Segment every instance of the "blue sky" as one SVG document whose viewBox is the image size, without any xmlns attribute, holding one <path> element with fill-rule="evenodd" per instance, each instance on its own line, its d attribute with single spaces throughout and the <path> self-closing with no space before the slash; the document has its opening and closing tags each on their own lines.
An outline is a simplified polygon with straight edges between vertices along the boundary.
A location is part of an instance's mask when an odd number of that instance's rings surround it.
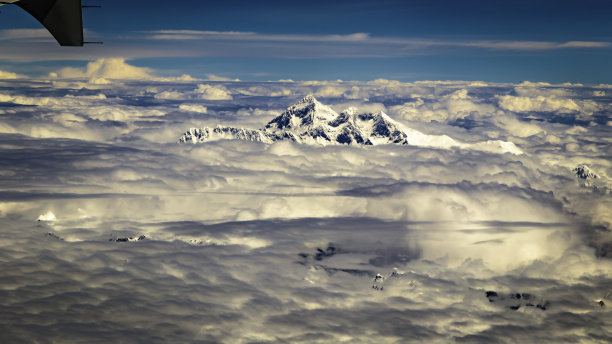
<svg viewBox="0 0 612 344">
<path fill-rule="evenodd" d="M 84 66 L 86 62 L 101 57 L 124 57 L 134 65 L 154 68 L 161 76 L 187 74 L 197 77 L 212 74 L 245 80 L 273 80 L 290 78 L 297 80 L 368 80 L 383 78 L 406 81 L 423 80 L 480 80 L 498 82 L 518 82 L 524 80 L 553 82 L 612 83 L 612 28 L 609 24 L 612 4 L 606 0 L 566 1 L 335 1 L 177 1 L 88 1 L 84 4 L 102 4 L 102 9 L 84 9 L 86 40 L 103 40 L 105 45 L 80 48 L 59 48 L 33 18 L 15 6 L 2 6 L 0 17 L 0 69 L 29 75 L 44 74 L 61 66 Z"/>
</svg>

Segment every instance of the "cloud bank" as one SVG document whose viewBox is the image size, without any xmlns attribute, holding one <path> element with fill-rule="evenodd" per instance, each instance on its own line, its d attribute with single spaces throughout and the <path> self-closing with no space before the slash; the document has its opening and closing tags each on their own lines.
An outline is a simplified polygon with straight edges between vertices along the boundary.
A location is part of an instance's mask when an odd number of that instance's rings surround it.
<svg viewBox="0 0 612 344">
<path fill-rule="evenodd" d="M 4 80 L 11 79 L 15 79 L 21 78 L 25 77 L 18 74 L 10 72 L 0 70 L 0 79 L 6 79 Z"/>
<path fill-rule="evenodd" d="M 155 71 L 124 67 L 126 62 L 103 60 L 79 70 L 57 71 L 57 78 L 47 80 L 20 78 L 14 86 L 0 89 L 0 267 L 1 341 L 6 342 L 270 342 L 320 343 L 327 342 L 604 342 L 612 340 L 610 300 L 612 242 L 611 145 L 609 138 L 610 101 L 606 86 L 423 81 L 409 84 L 385 79 L 370 81 L 254 82 L 154 79 Z M 306 94 L 320 94 L 320 100 L 338 112 L 350 105 L 386 111 L 404 125 L 429 135 L 446 135 L 467 143 L 500 140 L 514 142 L 524 154 L 514 155 L 464 149 L 388 145 L 368 146 L 311 146 L 282 141 L 269 144 L 231 140 L 179 146 L 175 140 L 186 128 L 225 125 L 250 128 L 269 121 Z M 598 178 L 576 173 L 575 167 L 586 165 Z M 88 83 L 91 78 L 105 78 L 107 83 Z"/>
<path fill-rule="evenodd" d="M 125 59 L 119 58 L 103 58 L 95 61 L 89 62 L 85 68 L 70 68 L 72 67 L 63 68 L 51 74 L 50 76 L 56 78 L 68 79 L 79 78 L 98 78 L 121 79 L 151 79 L 150 70 L 146 68 L 136 67 L 125 63 Z"/>
</svg>

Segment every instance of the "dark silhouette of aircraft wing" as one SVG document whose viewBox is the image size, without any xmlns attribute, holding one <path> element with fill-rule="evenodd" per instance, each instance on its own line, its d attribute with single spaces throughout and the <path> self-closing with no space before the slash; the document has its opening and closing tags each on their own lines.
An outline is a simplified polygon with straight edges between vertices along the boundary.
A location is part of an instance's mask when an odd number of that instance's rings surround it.
<svg viewBox="0 0 612 344">
<path fill-rule="evenodd" d="M 81 0 L 8 0 L 6 1 L 0 1 L 0 4 L 7 4 L 12 3 L 20 7 L 26 11 L 39 21 L 53 36 L 61 46 L 83 46 L 84 42 L 83 34 L 82 11 Z"/>
</svg>

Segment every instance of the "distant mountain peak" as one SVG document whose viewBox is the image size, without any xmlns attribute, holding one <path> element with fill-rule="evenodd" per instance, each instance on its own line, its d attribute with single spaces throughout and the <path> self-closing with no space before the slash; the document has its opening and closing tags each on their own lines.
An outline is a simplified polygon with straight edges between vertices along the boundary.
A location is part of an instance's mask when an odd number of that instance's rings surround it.
<svg viewBox="0 0 612 344">
<path fill-rule="evenodd" d="M 294 112 L 299 111 L 305 109 L 310 109 L 313 111 L 321 110 L 325 109 L 326 110 L 330 108 L 320 102 L 312 95 L 308 95 L 296 103 L 287 108 L 286 112 Z"/>
<path fill-rule="evenodd" d="M 586 164 L 578 164 L 573 170 L 577 177 L 581 179 L 598 179 L 599 177 L 596 173 L 591 170 Z"/>
<path fill-rule="evenodd" d="M 338 144 L 361 145 L 398 144 L 445 148 L 456 147 L 502 153 L 523 154 L 512 142 L 498 141 L 490 141 L 474 144 L 460 143 L 445 135 L 427 135 L 413 129 L 406 128 L 381 111 L 375 113 L 369 112 L 362 112 L 354 107 L 350 107 L 338 114 L 330 107 L 321 103 L 312 95 L 306 95 L 303 99 L 292 105 L 260 129 L 236 128 L 221 126 L 214 128 L 191 128 L 178 139 L 180 143 L 193 143 L 225 139 L 235 139 L 268 143 L 283 140 L 290 140 L 298 143 L 323 145 Z"/>
<path fill-rule="evenodd" d="M 319 127 L 336 118 L 339 115 L 332 109 L 316 100 L 315 96 L 308 95 L 297 103 L 291 106 L 284 112 L 269 122 L 265 127 L 266 130 L 276 131 L 281 130 L 299 130 L 300 128 L 311 127 Z"/>
<path fill-rule="evenodd" d="M 308 94 L 301 100 L 296 104 L 310 103 L 314 103 L 318 102 L 315 97 L 311 94 Z"/>
</svg>

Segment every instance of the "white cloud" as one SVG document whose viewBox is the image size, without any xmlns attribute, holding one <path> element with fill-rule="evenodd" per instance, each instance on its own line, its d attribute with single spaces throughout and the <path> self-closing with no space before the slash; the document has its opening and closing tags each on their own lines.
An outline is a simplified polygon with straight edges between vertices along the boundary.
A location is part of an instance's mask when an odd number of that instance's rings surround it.
<svg viewBox="0 0 612 344">
<path fill-rule="evenodd" d="M 14 73 L 0 70 L 0 79 L 12 79 L 25 78 L 23 77 L 25 76 Z"/>
<path fill-rule="evenodd" d="M 49 41 L 53 39 L 50 33 L 45 29 L 10 29 L 0 30 L 0 40 L 49 40 Z"/>
<path fill-rule="evenodd" d="M 142 110 L 137 107 L 123 106 L 93 106 L 85 111 L 81 110 L 81 112 L 91 119 L 106 121 L 115 121 L 128 122 L 145 118 L 151 118 L 165 116 L 165 112 L 155 109 Z"/>
<path fill-rule="evenodd" d="M 301 42 L 351 44 L 357 43 L 368 45 L 381 45 L 399 46 L 405 50 L 422 49 L 442 47 L 456 47 L 501 50 L 534 51 L 543 50 L 576 49 L 593 49 L 610 47 L 610 42 L 594 41 L 574 41 L 562 42 L 540 41 L 503 41 L 480 40 L 468 41 L 419 39 L 388 37 L 374 37 L 366 33 L 356 33 L 344 35 L 318 35 L 296 34 L 268 34 L 252 32 L 226 31 L 171 30 L 149 31 L 147 38 L 155 40 L 191 40 L 213 41 L 220 40 L 224 41 L 275 42 Z"/>
<path fill-rule="evenodd" d="M 565 133 L 572 135 L 583 135 L 588 132 L 588 129 L 580 126 L 574 126 L 570 128 L 569 127 L 566 131 L 565 129 Z"/>
<path fill-rule="evenodd" d="M 413 101 L 399 105 L 390 108 L 391 113 L 405 120 L 413 121 L 432 122 L 430 121 L 446 122 L 464 118 L 470 115 L 476 115 L 479 117 L 488 117 L 495 113 L 497 109 L 493 105 L 481 102 L 468 95 L 468 89 L 460 89 L 446 95 L 440 96 L 434 101 L 430 101 L 418 95 Z"/>
<path fill-rule="evenodd" d="M 157 31 L 153 31 L 149 38 L 163 40 L 173 40 L 177 39 L 182 40 L 237 40 L 260 41 L 296 41 L 309 42 L 313 41 L 318 42 L 360 42 L 368 39 L 370 35 L 363 33 L 357 33 L 345 35 L 300 35 L 278 34 L 261 34 L 253 32 L 223 31 L 209 31 L 187 30 L 161 30 Z"/>
<path fill-rule="evenodd" d="M 37 220 L 40 221 L 46 221 L 50 222 L 57 221 L 57 219 L 55 215 L 52 211 L 48 211 L 47 213 L 43 214 L 40 215 Z"/>
<path fill-rule="evenodd" d="M 87 121 L 86 118 L 70 113 L 61 113 L 52 117 L 52 120 L 65 126 L 77 126 Z"/>
<path fill-rule="evenodd" d="M 198 94 L 201 99 L 210 100 L 231 100 L 232 98 L 230 91 L 224 86 L 220 85 L 199 84 L 197 88 L 193 91 Z"/>
<path fill-rule="evenodd" d="M 518 120 L 516 117 L 509 114 L 507 115 L 499 114 L 492 119 L 493 123 L 509 132 L 512 135 L 520 137 L 527 137 L 535 135 L 545 131 L 535 123 L 526 122 Z"/>
<path fill-rule="evenodd" d="M 154 98 L 158 99 L 173 100 L 182 100 L 187 99 L 187 94 L 183 93 L 184 92 L 172 91 L 163 91 L 154 95 Z"/>
<path fill-rule="evenodd" d="M 104 89 L 108 88 L 108 85 L 112 84 L 117 85 L 117 83 L 103 78 L 92 78 L 86 81 L 68 80 L 51 80 L 51 84 L 52 84 L 54 88 L 73 89 Z"/>
<path fill-rule="evenodd" d="M 179 107 L 180 110 L 191 112 L 207 114 L 207 107 L 201 105 L 193 104 L 181 104 Z"/>
<path fill-rule="evenodd" d="M 534 50 L 536 51 L 541 50 L 578 49 L 606 48 L 612 45 L 608 42 L 582 41 L 555 42 L 539 41 L 475 41 L 473 42 L 465 42 L 457 43 L 458 46 L 462 46 L 501 50 L 516 50 L 520 51 L 523 50 L 527 51 Z M 449 45 L 453 45 L 450 42 Z"/>
<path fill-rule="evenodd" d="M 102 58 L 95 61 L 89 62 L 85 68 L 78 68 L 66 67 L 50 74 L 51 78 L 59 78 L 70 79 L 74 78 L 103 79 L 152 79 L 150 68 L 139 67 L 133 66 L 126 63 L 124 58 Z"/>
<path fill-rule="evenodd" d="M 320 97 L 328 97 L 335 98 L 340 97 L 348 99 L 357 99 L 364 98 L 363 94 L 358 86 L 352 86 L 348 85 L 344 86 L 340 83 L 334 85 L 328 85 L 318 88 L 316 91 L 312 92 L 315 96 Z"/>
<path fill-rule="evenodd" d="M 314 95 L 318 97 L 340 97 L 346 92 L 345 88 L 336 87 L 332 86 L 325 86 L 320 88 L 319 88 Z"/>
<path fill-rule="evenodd" d="M 499 97 L 499 106 L 503 109 L 515 112 L 525 113 L 526 112 L 540 111 L 553 112 L 578 112 L 588 114 L 598 110 L 598 106 L 595 102 L 588 100 L 584 100 L 578 101 L 570 98 L 552 97 L 547 97 L 539 95 L 534 97 L 504 95 Z"/>
<path fill-rule="evenodd" d="M 284 96 L 288 96 L 292 94 L 292 91 L 288 88 L 284 87 L 268 86 L 267 87 L 261 86 L 253 86 L 246 89 L 236 89 L 237 92 L 244 95 L 255 96 L 277 97 Z"/>
<path fill-rule="evenodd" d="M 150 79 L 151 80 L 166 82 L 188 82 L 201 81 L 202 79 L 195 78 L 190 75 L 186 74 L 182 74 L 181 76 L 175 77 L 159 77 L 151 76 Z"/>
<path fill-rule="evenodd" d="M 15 96 L 4 94 L 0 94 L 0 102 L 7 102 L 15 104 L 24 105 L 31 105 L 48 106 L 61 104 L 64 100 L 60 98 L 48 97 L 33 97 L 23 96 L 19 95 Z"/>
</svg>

